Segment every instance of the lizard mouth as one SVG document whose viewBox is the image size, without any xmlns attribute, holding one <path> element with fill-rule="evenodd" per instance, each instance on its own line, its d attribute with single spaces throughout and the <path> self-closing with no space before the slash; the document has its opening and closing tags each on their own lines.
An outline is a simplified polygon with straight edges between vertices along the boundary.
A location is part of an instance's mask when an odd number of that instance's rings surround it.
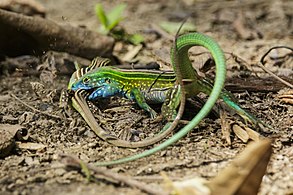
<svg viewBox="0 0 293 195">
<path fill-rule="evenodd" d="M 99 89 L 97 88 L 91 88 L 89 89 L 81 89 L 85 91 L 89 94 L 89 95 L 93 93 L 96 89 Z"/>
</svg>

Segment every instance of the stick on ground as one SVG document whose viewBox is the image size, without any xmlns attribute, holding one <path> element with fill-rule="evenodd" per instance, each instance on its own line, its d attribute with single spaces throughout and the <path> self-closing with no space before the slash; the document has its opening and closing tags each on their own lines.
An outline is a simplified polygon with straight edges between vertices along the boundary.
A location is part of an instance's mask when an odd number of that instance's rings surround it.
<svg viewBox="0 0 293 195">
<path fill-rule="evenodd" d="M 50 20 L 38 17 L 27 16 L 7 11 L 0 9 L 0 54 L 2 54 L 14 56 L 28 54 L 41 54 L 45 51 L 51 50 L 67 52 L 85 58 L 91 59 L 97 56 L 107 57 L 111 56 L 114 44 L 114 39 L 110 37 L 104 36 L 92 31 L 82 28 L 70 26 L 62 26 Z"/>
</svg>

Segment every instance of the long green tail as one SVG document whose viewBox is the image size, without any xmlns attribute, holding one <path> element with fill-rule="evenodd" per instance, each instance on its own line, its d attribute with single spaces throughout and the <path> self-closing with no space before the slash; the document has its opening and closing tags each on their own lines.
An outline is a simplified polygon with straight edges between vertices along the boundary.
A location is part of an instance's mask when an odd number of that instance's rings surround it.
<svg viewBox="0 0 293 195">
<path fill-rule="evenodd" d="M 215 61 L 216 65 L 216 76 L 213 89 L 207 101 L 203 107 L 195 117 L 189 123 L 173 136 L 164 142 L 157 146 L 151 149 L 135 155 L 128 157 L 108 162 L 96 162 L 95 165 L 98 166 L 105 166 L 119 164 L 139 159 L 140 158 L 145 157 L 161 150 L 169 146 L 179 140 L 195 127 L 210 111 L 217 100 L 219 96 L 224 85 L 226 74 L 226 69 L 225 58 L 223 53 L 220 47 L 214 40 L 207 36 L 202 34 L 196 33 L 190 33 L 178 37 L 177 42 L 177 54 L 172 48 L 171 53 L 172 64 L 174 67 L 174 55 L 178 55 L 177 59 L 180 66 L 180 70 L 174 70 L 176 71 L 180 71 L 183 79 L 187 79 L 192 82 L 187 86 L 186 91 L 189 93 L 195 91 L 189 91 L 194 89 L 197 94 L 198 92 L 197 90 L 192 88 L 192 84 L 198 85 L 197 78 L 198 79 L 196 71 L 192 68 L 191 63 L 188 57 L 188 51 L 190 47 L 195 46 L 202 46 L 210 51 Z M 182 87 L 186 87 L 185 85 Z"/>
</svg>

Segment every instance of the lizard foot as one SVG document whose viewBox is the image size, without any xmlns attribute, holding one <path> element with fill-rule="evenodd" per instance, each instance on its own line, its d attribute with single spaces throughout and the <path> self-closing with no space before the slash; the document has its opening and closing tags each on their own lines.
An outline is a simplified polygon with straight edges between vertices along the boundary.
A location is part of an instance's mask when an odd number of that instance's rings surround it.
<svg viewBox="0 0 293 195">
<path fill-rule="evenodd" d="M 158 123 L 162 122 L 164 118 L 163 117 L 162 115 L 159 115 L 155 117 L 150 123 L 155 124 L 153 123 Z"/>
</svg>

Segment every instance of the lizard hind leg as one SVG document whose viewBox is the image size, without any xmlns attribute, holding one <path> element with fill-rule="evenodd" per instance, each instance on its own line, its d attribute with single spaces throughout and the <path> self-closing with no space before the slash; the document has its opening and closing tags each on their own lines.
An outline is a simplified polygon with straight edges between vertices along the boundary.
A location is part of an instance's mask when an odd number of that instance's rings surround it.
<svg viewBox="0 0 293 195">
<path fill-rule="evenodd" d="M 271 129 L 273 128 L 269 125 L 264 123 L 264 122 L 257 118 L 253 115 L 239 106 L 239 105 L 230 98 L 228 96 L 222 95 L 221 96 L 223 97 L 221 97 L 226 104 L 227 105 L 235 111 L 238 115 L 242 117 L 245 123 L 245 124 L 249 123 L 262 129 L 265 127 Z"/>
<path fill-rule="evenodd" d="M 171 121 L 169 120 L 174 120 L 177 114 L 176 110 L 179 105 L 180 101 L 180 87 L 181 86 L 177 85 L 175 87 L 171 89 L 167 92 L 166 97 L 161 109 L 162 114 L 165 119 Z"/>
</svg>

